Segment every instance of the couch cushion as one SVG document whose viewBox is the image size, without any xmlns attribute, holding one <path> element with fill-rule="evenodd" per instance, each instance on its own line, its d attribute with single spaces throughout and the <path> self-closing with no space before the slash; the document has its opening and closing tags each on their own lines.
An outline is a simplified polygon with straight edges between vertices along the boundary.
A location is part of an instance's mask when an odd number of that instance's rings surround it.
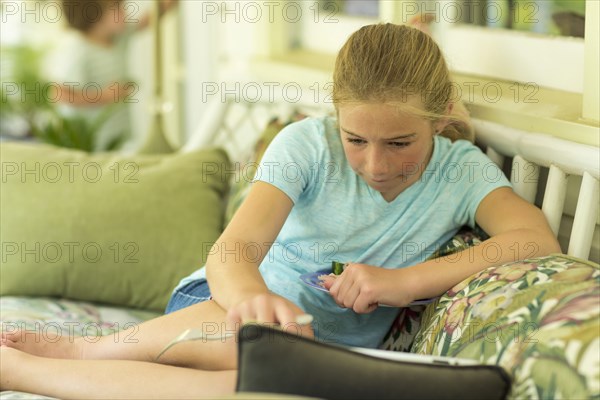
<svg viewBox="0 0 600 400">
<path fill-rule="evenodd" d="M 42 334 L 53 334 L 94 337 L 115 334 L 121 330 L 162 315 L 156 312 L 90 303 L 70 300 L 40 297 L 1 296 L 0 301 L 0 308 L 2 312 L 0 319 L 3 333 L 18 330 L 25 330 L 32 331 Z"/>
<path fill-rule="evenodd" d="M 0 194 L 1 244 L 2 255 L 0 295 L 51 296 L 113 304 L 153 310 L 163 310 L 173 288 L 180 280 L 203 264 L 208 250 L 222 230 L 224 206 L 222 199 L 227 189 L 227 183 L 219 171 L 228 163 L 225 153 L 217 148 L 182 154 L 123 157 L 111 153 L 91 155 L 86 153 L 44 145 L 5 143 L 1 145 L 2 167 L 2 190 Z"/>
<path fill-rule="evenodd" d="M 421 320 L 422 326 L 413 343 L 412 352 L 474 359 L 483 363 L 501 365 L 514 376 L 512 398 L 587 398 L 600 396 L 600 270 L 597 264 L 558 254 L 489 268 L 469 278 L 450 290 L 436 303 L 427 308 Z"/>
</svg>

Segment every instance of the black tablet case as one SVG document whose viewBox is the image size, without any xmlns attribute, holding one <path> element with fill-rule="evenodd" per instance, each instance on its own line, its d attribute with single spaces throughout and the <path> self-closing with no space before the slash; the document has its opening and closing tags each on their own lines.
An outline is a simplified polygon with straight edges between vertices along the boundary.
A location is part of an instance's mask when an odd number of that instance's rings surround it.
<svg viewBox="0 0 600 400">
<path fill-rule="evenodd" d="M 407 362 L 378 358 L 354 352 L 341 346 L 326 344 L 260 325 L 244 325 L 239 334 L 239 372 L 237 386 L 237 392 L 255 392 L 289 394 L 335 400 L 354 399 L 505 399 L 510 389 L 511 379 L 504 369 L 493 365 L 457 366 L 442 364 Z"/>
</svg>

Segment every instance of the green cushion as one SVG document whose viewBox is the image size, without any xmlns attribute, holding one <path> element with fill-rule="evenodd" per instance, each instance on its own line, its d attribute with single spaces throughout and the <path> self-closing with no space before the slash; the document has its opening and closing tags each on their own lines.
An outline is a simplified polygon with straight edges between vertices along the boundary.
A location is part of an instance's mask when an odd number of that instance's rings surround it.
<svg viewBox="0 0 600 400">
<path fill-rule="evenodd" d="M 153 310 L 163 310 L 172 290 L 179 280 L 203 264 L 210 246 L 218 237 L 222 229 L 227 182 L 219 171 L 228 165 L 227 155 L 220 149 L 209 149 L 185 154 L 122 156 L 109 153 L 92 155 L 82 152 L 41 145 L 10 143 L 1 143 L 2 185 L 0 200 L 1 269 L 0 295 L 52 296 L 114 304 Z"/>
</svg>

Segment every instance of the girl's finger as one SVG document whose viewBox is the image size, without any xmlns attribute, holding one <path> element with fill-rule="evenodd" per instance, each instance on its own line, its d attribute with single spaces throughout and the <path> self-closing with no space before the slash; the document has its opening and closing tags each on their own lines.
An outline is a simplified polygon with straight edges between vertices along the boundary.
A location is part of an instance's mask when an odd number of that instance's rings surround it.
<svg viewBox="0 0 600 400">
<path fill-rule="evenodd" d="M 336 284 L 338 280 L 340 283 L 335 295 L 336 301 L 340 306 L 345 307 L 344 300 L 351 296 L 350 291 L 354 289 L 351 288 L 356 284 L 354 277 L 350 274 L 346 273 L 346 269 L 336 280 Z"/>
<path fill-rule="evenodd" d="M 358 282 L 353 282 L 353 283 L 348 289 L 345 293 L 343 298 L 340 299 L 345 307 L 348 308 L 354 308 L 354 305 L 360 293 L 360 285 L 356 283 Z"/>
<path fill-rule="evenodd" d="M 347 278 L 350 275 L 346 272 L 351 264 L 349 263 L 345 263 L 342 273 L 340 275 L 336 275 L 333 284 L 330 288 L 330 291 L 334 296 L 338 294 L 340 286 L 344 284 L 343 283 Z"/>
<path fill-rule="evenodd" d="M 336 280 L 337 276 L 333 275 L 324 275 L 318 279 L 320 280 L 320 281 L 325 289 L 330 290 L 332 286 Z"/>
<path fill-rule="evenodd" d="M 234 308 L 229 309 L 226 314 L 226 323 L 234 325 L 241 322 L 240 314 L 238 308 L 236 307 L 232 307 Z"/>
<path fill-rule="evenodd" d="M 275 311 L 275 315 L 276 319 L 283 328 L 291 324 L 295 324 L 296 322 L 297 312 L 291 308 L 287 303 L 281 302 L 276 306 Z"/>
<path fill-rule="evenodd" d="M 345 271 L 340 275 L 335 276 L 334 282 L 331 288 L 330 287 L 330 292 L 337 294 L 343 285 L 346 280 L 348 276 L 348 274 L 344 274 Z"/>
<path fill-rule="evenodd" d="M 255 321 L 262 323 L 273 323 L 278 322 L 276 317 L 275 308 L 272 303 L 272 298 L 270 299 L 263 297 L 257 298 L 254 304 L 255 310 Z"/>
<path fill-rule="evenodd" d="M 367 297 L 363 295 L 358 295 L 353 305 L 353 310 L 357 313 L 361 314 L 365 313 L 369 313 L 375 310 L 378 306 L 378 304 L 376 303 L 371 302 Z"/>
<path fill-rule="evenodd" d="M 255 320 L 255 314 L 252 312 L 250 304 L 248 302 L 244 302 L 228 310 L 227 317 L 226 317 L 228 322 L 233 325 L 240 325 L 250 320 Z"/>
</svg>

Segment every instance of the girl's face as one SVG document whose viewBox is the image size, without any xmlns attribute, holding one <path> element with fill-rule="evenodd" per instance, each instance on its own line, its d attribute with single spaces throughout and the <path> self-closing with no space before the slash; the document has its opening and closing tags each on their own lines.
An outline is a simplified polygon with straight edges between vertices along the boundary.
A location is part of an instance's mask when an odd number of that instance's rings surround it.
<svg viewBox="0 0 600 400">
<path fill-rule="evenodd" d="M 101 30 L 110 36 L 117 35 L 123 32 L 126 27 L 125 20 L 129 14 L 125 8 L 125 4 L 123 0 L 119 2 L 111 2 L 108 6 L 104 8 L 101 19 L 97 23 L 102 25 Z"/>
<path fill-rule="evenodd" d="M 433 148 L 434 125 L 429 120 L 400 111 L 394 106 L 387 104 L 368 104 L 340 105 L 338 109 L 338 118 L 344 151 L 351 167 L 371 188 L 380 192 L 385 200 L 389 202 L 396 198 L 400 193 L 418 180 L 429 162 Z M 409 101 L 409 105 L 420 107 Z"/>
</svg>

